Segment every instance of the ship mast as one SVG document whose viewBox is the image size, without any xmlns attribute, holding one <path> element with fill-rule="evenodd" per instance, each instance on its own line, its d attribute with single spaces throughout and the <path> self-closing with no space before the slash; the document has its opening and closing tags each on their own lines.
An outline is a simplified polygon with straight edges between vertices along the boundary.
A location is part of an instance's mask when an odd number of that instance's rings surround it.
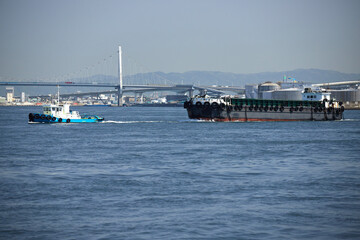
<svg viewBox="0 0 360 240">
<path fill-rule="evenodd" d="M 59 94 L 60 96 L 59 90 L 60 86 L 58 85 L 57 84 L 58 92 L 57 94 L 58 98 L 58 103 L 56 104 L 60 104 L 60 98 Z"/>
<path fill-rule="evenodd" d="M 119 63 L 118 68 L 119 81 L 118 98 L 118 106 L 122 105 L 122 100 L 123 88 L 122 71 L 122 55 L 121 46 L 119 46 L 119 53 L 118 60 L 119 58 L 118 63 Z"/>
</svg>

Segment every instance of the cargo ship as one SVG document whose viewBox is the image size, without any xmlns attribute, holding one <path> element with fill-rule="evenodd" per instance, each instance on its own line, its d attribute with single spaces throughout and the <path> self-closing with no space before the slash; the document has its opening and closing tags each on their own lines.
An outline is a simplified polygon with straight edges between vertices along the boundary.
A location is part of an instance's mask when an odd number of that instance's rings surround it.
<svg viewBox="0 0 360 240">
<path fill-rule="evenodd" d="M 185 102 L 183 107 L 187 109 L 189 118 L 210 121 L 253 121 L 322 121 L 339 120 L 343 119 L 344 106 L 342 106 L 342 103 L 330 98 L 330 93 L 320 90 L 314 91 L 310 88 L 305 88 L 302 94 L 302 100 L 282 100 L 254 99 L 225 97 L 213 98 L 206 95 L 202 96 L 196 96 Z"/>
</svg>

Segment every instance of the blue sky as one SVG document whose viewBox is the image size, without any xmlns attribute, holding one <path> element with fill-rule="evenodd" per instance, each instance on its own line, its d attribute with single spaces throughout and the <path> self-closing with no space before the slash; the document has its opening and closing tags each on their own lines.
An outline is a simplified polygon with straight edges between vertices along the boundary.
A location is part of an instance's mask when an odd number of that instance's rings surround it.
<svg viewBox="0 0 360 240">
<path fill-rule="evenodd" d="M 223 0 L 218 1 L 210 0 L 105 0 L 101 1 L 87 0 L 0 0 L 0 78 L 26 79 L 37 78 L 42 79 L 53 78 L 71 73 L 92 65 L 105 57 L 116 53 L 118 45 L 122 45 L 124 54 L 132 58 L 148 71 L 179 72 L 197 70 L 220 71 L 238 73 L 252 73 L 272 71 L 284 71 L 302 68 L 315 68 L 339 71 L 347 73 L 360 73 L 360 1 L 356 0 Z"/>
</svg>

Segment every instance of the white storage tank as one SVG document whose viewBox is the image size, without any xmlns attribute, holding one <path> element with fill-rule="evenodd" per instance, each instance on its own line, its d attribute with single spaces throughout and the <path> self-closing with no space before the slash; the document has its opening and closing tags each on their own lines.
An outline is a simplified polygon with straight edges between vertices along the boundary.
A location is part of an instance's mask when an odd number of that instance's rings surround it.
<svg viewBox="0 0 360 240">
<path fill-rule="evenodd" d="M 269 99 L 269 100 L 273 99 L 273 92 L 275 91 L 266 91 L 262 92 L 262 99 Z"/>
<path fill-rule="evenodd" d="M 280 88 L 280 86 L 278 84 L 270 82 L 266 82 L 264 83 L 259 85 L 258 87 L 258 91 L 259 99 L 264 99 L 263 94 L 265 92 L 273 91 L 281 89 Z"/>
<path fill-rule="evenodd" d="M 359 102 L 360 100 L 360 89 L 345 89 L 343 90 L 329 90 L 327 91 L 331 92 L 331 97 L 334 98 L 339 101 L 348 102 Z"/>
</svg>

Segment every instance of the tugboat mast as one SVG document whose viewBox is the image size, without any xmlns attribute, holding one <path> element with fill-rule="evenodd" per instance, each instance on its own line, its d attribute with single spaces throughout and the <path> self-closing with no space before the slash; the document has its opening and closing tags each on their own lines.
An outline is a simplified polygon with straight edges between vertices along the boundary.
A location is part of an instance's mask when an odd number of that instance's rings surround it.
<svg viewBox="0 0 360 240">
<path fill-rule="evenodd" d="M 118 98 L 118 106 L 121 106 L 122 104 L 123 85 L 122 74 L 122 55 L 121 46 L 119 46 L 119 51 L 118 62 L 119 64 L 118 69 L 119 81 Z"/>
<path fill-rule="evenodd" d="M 58 85 L 57 84 L 58 92 L 57 94 L 58 98 L 58 103 L 56 104 L 60 104 L 60 99 L 59 94 L 60 96 L 59 91 L 60 86 Z"/>
</svg>

